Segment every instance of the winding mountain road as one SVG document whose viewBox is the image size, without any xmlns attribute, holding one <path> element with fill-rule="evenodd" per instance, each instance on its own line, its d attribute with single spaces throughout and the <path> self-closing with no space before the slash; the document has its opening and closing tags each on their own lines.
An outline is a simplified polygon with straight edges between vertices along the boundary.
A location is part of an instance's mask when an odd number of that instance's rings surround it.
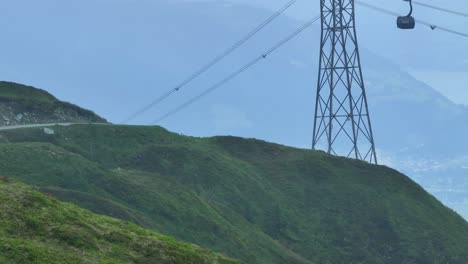
<svg viewBox="0 0 468 264">
<path fill-rule="evenodd" d="M 101 123 L 51 123 L 47 124 L 34 124 L 24 125 L 6 126 L 2 126 L 0 127 L 0 131 L 11 130 L 26 128 L 41 128 L 57 126 L 62 126 L 64 127 L 74 125 L 90 125 L 88 124 L 97 125 L 109 125 L 111 124 Z"/>
</svg>

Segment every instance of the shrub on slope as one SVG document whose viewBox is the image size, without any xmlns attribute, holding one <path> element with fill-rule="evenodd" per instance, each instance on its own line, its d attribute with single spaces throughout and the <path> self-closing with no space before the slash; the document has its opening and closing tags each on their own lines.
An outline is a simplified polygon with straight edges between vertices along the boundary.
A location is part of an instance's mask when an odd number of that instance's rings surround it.
<svg viewBox="0 0 468 264">
<path fill-rule="evenodd" d="M 0 177 L 0 263 L 45 263 L 49 264 L 58 263 L 117 263 L 204 264 L 234 264 L 238 262 L 191 244 L 179 243 L 175 239 L 157 234 L 139 227 L 131 223 L 97 215 L 73 205 L 60 202 L 50 196 L 46 196 L 18 182 Z"/>
</svg>

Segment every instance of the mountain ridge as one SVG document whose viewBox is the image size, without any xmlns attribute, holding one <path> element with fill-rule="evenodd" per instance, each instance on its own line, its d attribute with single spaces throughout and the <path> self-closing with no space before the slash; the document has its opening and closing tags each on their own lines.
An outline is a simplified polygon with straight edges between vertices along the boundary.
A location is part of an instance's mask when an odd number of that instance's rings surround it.
<svg viewBox="0 0 468 264">
<path fill-rule="evenodd" d="M 325 262 L 340 263 L 345 262 L 400 263 L 413 260 L 418 263 L 463 263 L 467 261 L 468 223 L 439 202 L 407 177 L 389 168 L 369 165 L 364 162 L 326 155 L 322 152 L 298 149 L 257 140 L 231 137 L 198 138 L 178 135 L 160 127 L 75 125 L 68 127 L 54 127 L 55 135 L 47 135 L 40 129 L 25 129 L 0 132 L 4 141 L 0 145 L 0 169 L 13 177 L 96 212 L 108 214 L 141 224 L 158 232 L 200 245 L 250 263 L 292 263 Z M 118 206 L 111 207 L 94 197 L 110 201 Z M 84 200 L 82 193 L 88 194 Z"/>
<path fill-rule="evenodd" d="M 67 123 L 71 122 L 80 123 L 108 123 L 105 119 L 98 116 L 90 110 L 87 110 L 70 103 L 64 102 L 59 100 L 51 94 L 44 90 L 33 87 L 11 82 L 2 81 L 0 84 L 0 126 L 13 126 L 33 124 L 56 123 Z"/>
</svg>

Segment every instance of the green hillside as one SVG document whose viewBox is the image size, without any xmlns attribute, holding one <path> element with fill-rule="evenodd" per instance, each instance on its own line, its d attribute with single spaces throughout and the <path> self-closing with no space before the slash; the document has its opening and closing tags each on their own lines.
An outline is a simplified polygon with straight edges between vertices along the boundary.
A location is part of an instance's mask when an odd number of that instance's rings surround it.
<svg viewBox="0 0 468 264">
<path fill-rule="evenodd" d="M 468 223 L 444 206 L 406 176 L 386 167 L 370 165 L 359 161 L 329 156 L 321 152 L 297 149 L 255 140 L 230 137 L 196 138 L 181 136 L 157 127 L 145 127 L 90 125 L 54 127 L 55 135 L 47 135 L 39 128 L 0 132 L 0 171 L 58 197 L 97 212 L 129 220 L 164 234 L 197 244 L 250 263 L 270 264 L 345 263 L 468 263 Z"/>
<path fill-rule="evenodd" d="M 17 125 L 39 123 L 68 122 L 81 122 L 104 123 L 107 121 L 100 117 L 93 112 L 82 108 L 76 105 L 59 100 L 45 90 L 38 89 L 34 87 L 24 85 L 11 82 L 6 82 L 0 81 L 0 125 Z"/>
<path fill-rule="evenodd" d="M 113 219 L 106 216 L 100 216 L 70 204 L 60 202 L 50 195 L 46 196 L 22 184 L 4 177 L 0 177 L 0 263 L 16 263 L 20 264 L 29 263 L 59 264 L 66 263 L 150 263 L 173 264 L 233 264 L 238 262 L 191 244 L 180 243 L 169 237 L 159 235 L 151 231 L 146 230 L 131 223 Z"/>
</svg>

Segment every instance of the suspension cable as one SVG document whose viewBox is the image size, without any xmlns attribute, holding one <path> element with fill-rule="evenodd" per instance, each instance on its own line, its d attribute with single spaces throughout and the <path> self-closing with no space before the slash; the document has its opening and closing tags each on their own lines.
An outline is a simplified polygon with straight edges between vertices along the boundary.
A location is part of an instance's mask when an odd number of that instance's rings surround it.
<svg viewBox="0 0 468 264">
<path fill-rule="evenodd" d="M 466 33 L 458 31 L 448 28 L 439 26 L 432 23 L 421 20 L 415 20 L 419 23 L 425 25 L 429 27 L 433 30 L 439 30 L 458 35 L 463 37 L 467 37 L 468 39 L 468 33 Z M 388 15 L 394 16 L 398 17 L 400 15 L 398 13 L 382 8 L 373 5 L 360 1 L 356 1 L 356 3 L 360 5 Z"/>
<path fill-rule="evenodd" d="M 133 120 L 142 114 L 143 114 L 169 97 L 171 95 L 177 92 L 182 88 L 215 65 L 242 45 L 282 14 L 294 4 L 298 0 L 292 0 L 267 19 L 237 42 L 222 53 L 214 59 L 198 70 L 191 75 L 175 87 L 171 89 L 154 100 L 149 104 L 132 114 L 121 122 L 121 124 L 125 124 Z"/>
<path fill-rule="evenodd" d="M 320 15 L 313 18 L 300 28 L 290 35 L 259 56 L 252 60 L 236 71 L 219 82 L 207 89 L 203 92 L 189 100 L 184 103 L 171 111 L 163 115 L 154 121 L 153 124 L 159 124 L 160 122 L 177 113 L 201 99 L 213 91 L 219 88 L 247 70 L 262 60 L 267 58 L 271 54 L 294 38 L 322 17 Z"/>
<path fill-rule="evenodd" d="M 433 5 L 428 4 L 413 0 L 412 0 L 413 4 L 414 4 L 425 7 L 440 11 L 448 13 L 455 15 L 464 17 L 468 18 L 468 13 L 465 13 L 444 8 Z M 402 0 L 405 1 L 411 1 L 409 0 Z"/>
</svg>

